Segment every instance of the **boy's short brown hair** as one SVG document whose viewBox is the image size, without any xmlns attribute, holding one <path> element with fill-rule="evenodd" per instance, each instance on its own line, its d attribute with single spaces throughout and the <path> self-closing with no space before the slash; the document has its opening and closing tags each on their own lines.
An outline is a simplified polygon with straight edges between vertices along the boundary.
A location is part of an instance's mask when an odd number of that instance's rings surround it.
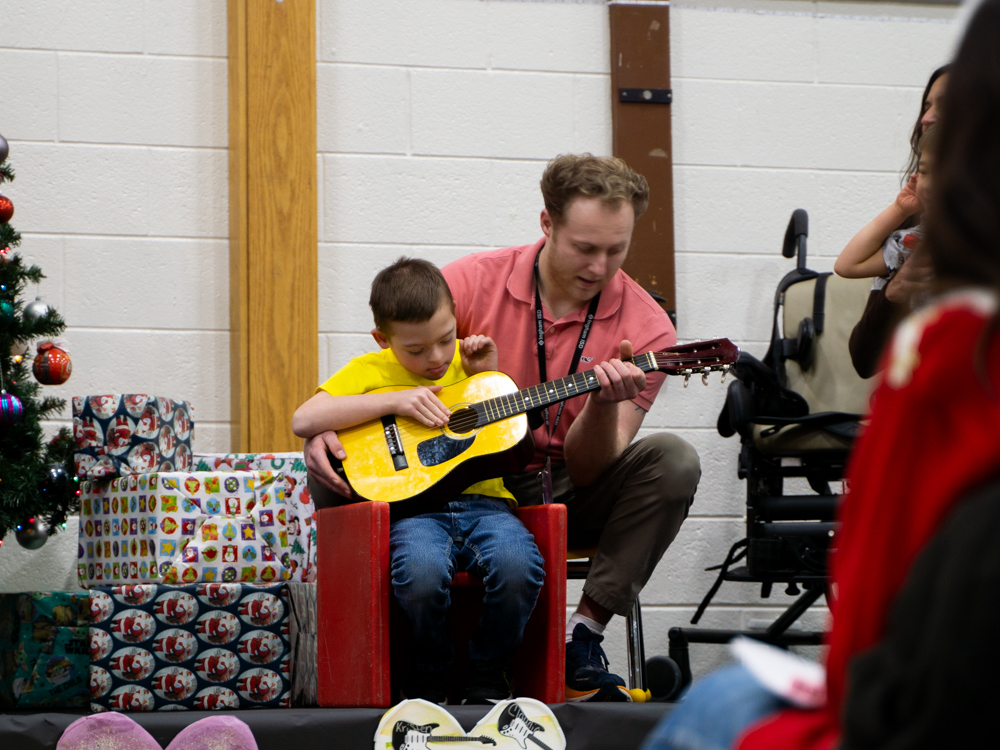
<svg viewBox="0 0 1000 750">
<path fill-rule="evenodd" d="M 632 205 L 636 221 L 643 214 L 649 204 L 649 189 L 646 179 L 632 169 L 618 157 L 597 157 L 586 153 L 581 155 L 567 154 L 558 156 L 548 163 L 540 184 L 545 206 L 554 223 L 560 225 L 570 202 L 578 196 L 595 197 L 607 205 L 625 201 Z"/>
<path fill-rule="evenodd" d="M 435 265 L 425 260 L 401 257 L 394 263 L 380 271 L 372 282 L 369 304 L 372 310 L 376 327 L 387 334 L 391 322 L 423 322 L 433 317 L 444 300 L 454 309 L 454 300 L 444 277 Z"/>
</svg>

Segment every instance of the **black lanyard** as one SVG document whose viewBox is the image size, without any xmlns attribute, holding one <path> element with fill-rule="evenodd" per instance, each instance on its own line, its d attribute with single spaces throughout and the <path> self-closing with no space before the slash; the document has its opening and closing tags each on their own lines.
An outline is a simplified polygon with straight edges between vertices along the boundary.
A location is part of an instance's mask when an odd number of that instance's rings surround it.
<svg viewBox="0 0 1000 750">
<path fill-rule="evenodd" d="M 534 264 L 535 291 L 536 303 L 536 324 L 539 371 L 541 383 L 545 383 L 547 379 L 545 351 L 545 330 L 542 304 L 538 283 L 540 250 Z M 574 351 L 568 375 L 574 374 L 577 370 L 599 303 L 600 291 L 591 300 L 582 328 L 577 346 Z M 564 399 L 559 405 L 553 424 L 550 429 L 548 407 L 543 408 L 543 415 L 548 434 L 550 439 L 557 429 L 565 403 Z"/>
</svg>

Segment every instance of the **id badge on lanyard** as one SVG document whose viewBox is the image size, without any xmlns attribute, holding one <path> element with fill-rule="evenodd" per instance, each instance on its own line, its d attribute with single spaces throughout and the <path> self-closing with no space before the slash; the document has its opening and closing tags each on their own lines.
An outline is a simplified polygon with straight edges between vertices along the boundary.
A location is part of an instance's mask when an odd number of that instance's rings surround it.
<svg viewBox="0 0 1000 750">
<path fill-rule="evenodd" d="M 552 504 L 554 497 L 550 457 L 551 441 L 558 427 L 566 401 L 561 401 L 554 419 L 550 425 L 548 407 L 543 408 L 543 416 L 548 437 L 545 459 L 542 470 L 538 472 L 537 479 L 541 489 L 544 504 Z M 547 380 L 545 352 L 545 330 L 542 303 L 538 286 L 539 252 L 534 265 L 536 306 L 535 310 L 538 358 L 540 382 L 544 384 Z M 574 374 L 577 369 L 599 304 L 600 292 L 591 299 L 577 346 L 574 351 L 568 375 Z"/>
</svg>

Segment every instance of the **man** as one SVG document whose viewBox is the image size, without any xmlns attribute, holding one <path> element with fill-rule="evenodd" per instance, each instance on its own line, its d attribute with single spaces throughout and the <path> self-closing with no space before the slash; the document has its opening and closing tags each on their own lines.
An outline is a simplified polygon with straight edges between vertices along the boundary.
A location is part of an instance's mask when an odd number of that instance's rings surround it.
<svg viewBox="0 0 1000 750">
<path fill-rule="evenodd" d="M 635 222 L 648 205 L 648 183 L 619 159 L 567 154 L 550 161 L 540 182 L 545 205 L 541 215 L 542 239 L 535 244 L 473 254 L 442 268 L 455 300 L 459 337 L 475 333 L 492 337 L 499 349 L 499 368 L 523 388 L 592 367 L 602 389 L 550 408 L 535 431 L 535 457 L 523 473 L 506 477 L 504 482 L 521 504 L 538 504 L 544 497 L 567 504 L 570 548 L 597 547 L 579 606 L 567 624 L 567 700 L 630 700 L 622 679 L 610 673 L 601 644 L 605 627 L 614 614 L 626 615 L 686 516 L 701 474 L 697 452 L 682 439 L 664 432 L 633 442 L 665 376 L 644 373 L 628 360 L 632 355 L 676 344 L 676 333 L 666 314 L 622 269 Z M 318 506 L 324 505 L 322 486 L 346 496 L 349 488 L 332 470 L 326 451 L 341 459 L 346 456 L 335 434 L 328 431 L 305 442 L 306 461 Z"/>
</svg>

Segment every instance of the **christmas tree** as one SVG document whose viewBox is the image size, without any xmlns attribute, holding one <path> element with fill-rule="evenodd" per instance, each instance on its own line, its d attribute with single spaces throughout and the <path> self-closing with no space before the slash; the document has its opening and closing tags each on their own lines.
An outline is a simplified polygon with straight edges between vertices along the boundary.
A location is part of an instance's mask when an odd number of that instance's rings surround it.
<svg viewBox="0 0 1000 750">
<path fill-rule="evenodd" d="M 16 529 L 22 546 L 38 548 L 48 535 L 64 527 L 67 515 L 76 510 L 78 491 L 72 464 L 73 441 L 69 429 L 63 428 L 50 442 L 44 439 L 41 421 L 65 408 L 65 400 L 51 397 L 39 398 L 40 384 L 29 377 L 30 355 L 26 356 L 31 341 L 58 336 L 66 327 L 59 314 L 39 299 L 23 304 L 22 295 L 28 282 L 37 283 L 45 276 L 37 265 L 26 266 L 16 250 L 22 239 L 10 223 L 15 208 L 9 198 L 0 194 L 0 545 L 7 530 Z M 69 377 L 70 361 L 61 349 L 44 344 L 33 364 L 36 377 L 45 384 L 57 384 Z M 14 171 L 7 161 L 9 146 L 0 135 L 0 187 L 14 180 Z"/>
</svg>

